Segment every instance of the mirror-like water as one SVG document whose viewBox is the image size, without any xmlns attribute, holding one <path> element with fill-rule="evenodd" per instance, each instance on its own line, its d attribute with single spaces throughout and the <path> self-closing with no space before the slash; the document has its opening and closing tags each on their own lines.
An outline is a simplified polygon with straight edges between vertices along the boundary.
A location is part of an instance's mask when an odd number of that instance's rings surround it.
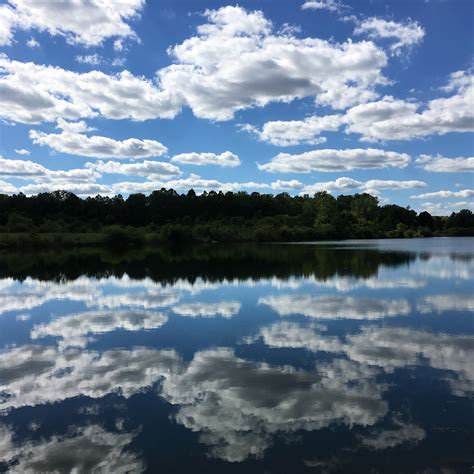
<svg viewBox="0 0 474 474">
<path fill-rule="evenodd" d="M 119 255 L 91 250 L 0 255 L 0 472 L 200 472 L 275 472 L 470 472 L 473 463 L 474 313 L 474 239 L 436 239 L 366 241 L 325 244 L 214 246 L 156 250 Z"/>
</svg>

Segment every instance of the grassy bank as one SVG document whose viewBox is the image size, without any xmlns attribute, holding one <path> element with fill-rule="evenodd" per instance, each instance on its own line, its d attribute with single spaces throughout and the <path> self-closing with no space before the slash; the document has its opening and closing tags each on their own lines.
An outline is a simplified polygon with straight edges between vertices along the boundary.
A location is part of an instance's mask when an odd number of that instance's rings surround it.
<svg viewBox="0 0 474 474">
<path fill-rule="evenodd" d="M 340 239 L 341 236 L 322 235 L 313 228 L 307 227 L 290 228 L 284 227 L 239 226 L 211 227 L 168 225 L 153 231 L 146 228 L 104 227 L 100 232 L 22 232 L 0 233 L 0 249 L 19 248 L 112 247 L 116 248 L 153 246 L 159 244 L 167 244 L 227 242 L 283 242 Z M 402 229 L 390 232 L 357 235 L 349 238 L 403 238 L 449 236 L 474 236 L 474 228 L 453 228 L 440 232 L 433 232 L 425 230 L 417 231 Z"/>
</svg>

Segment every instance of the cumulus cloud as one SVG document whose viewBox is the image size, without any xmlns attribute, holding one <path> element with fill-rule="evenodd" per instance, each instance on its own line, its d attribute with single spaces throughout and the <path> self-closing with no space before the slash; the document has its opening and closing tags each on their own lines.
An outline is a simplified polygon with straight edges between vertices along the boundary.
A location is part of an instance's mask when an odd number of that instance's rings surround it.
<svg viewBox="0 0 474 474">
<path fill-rule="evenodd" d="M 220 154 L 210 153 L 184 153 L 176 155 L 171 158 L 171 161 L 183 164 L 200 166 L 209 165 L 214 165 L 224 167 L 235 167 L 241 164 L 239 157 L 230 151 L 226 151 Z"/>
<path fill-rule="evenodd" d="M 404 48 L 409 48 L 421 42 L 424 38 L 425 32 L 420 24 L 410 19 L 403 23 L 381 19 L 382 18 L 371 17 L 359 22 L 354 31 L 355 35 L 366 35 L 372 39 L 385 39 L 394 41 L 390 47 L 391 52 L 396 55 L 401 55 Z"/>
<path fill-rule="evenodd" d="M 77 55 L 75 58 L 76 61 L 81 64 L 96 65 L 100 65 L 103 61 L 103 60 L 96 52 L 95 54 L 83 55 Z"/>
<path fill-rule="evenodd" d="M 181 173 L 178 167 L 169 163 L 163 162 L 145 160 L 138 163 L 122 163 L 114 161 L 99 161 L 95 163 L 86 163 L 86 167 L 105 174 L 119 174 L 133 176 L 141 176 L 155 178 L 158 176 L 166 177 L 175 176 L 179 176 Z"/>
<path fill-rule="evenodd" d="M 275 190 L 289 191 L 293 191 L 297 190 L 302 189 L 304 185 L 300 181 L 296 180 L 291 180 L 287 181 L 283 180 L 278 180 L 271 183 L 270 187 Z"/>
<path fill-rule="evenodd" d="M 449 158 L 439 155 L 435 156 L 425 155 L 420 155 L 416 160 L 420 167 L 421 167 L 427 171 L 436 172 L 457 172 L 461 173 L 468 172 L 474 172 L 474 157 L 466 157 Z"/>
<path fill-rule="evenodd" d="M 272 34 L 272 25 L 260 11 L 249 12 L 240 7 L 227 6 L 219 9 L 205 12 L 209 22 L 198 27 L 197 35 L 170 49 L 170 54 L 178 64 L 158 71 L 161 85 L 166 89 L 178 89 L 196 116 L 218 120 L 230 120 L 236 111 L 255 106 L 263 106 L 271 102 L 289 102 L 297 98 L 314 97 L 318 103 L 338 108 L 370 100 L 375 94 L 373 87 L 386 82 L 381 73 L 387 61 L 385 53 L 370 42 L 348 42 L 339 44 L 314 38 L 298 39 L 292 36 Z"/>
<path fill-rule="evenodd" d="M 25 149 L 16 149 L 14 150 L 16 154 L 23 155 L 30 155 L 31 152 L 29 150 Z"/>
<path fill-rule="evenodd" d="M 129 25 L 130 20 L 137 18 L 144 5 L 144 0 L 121 0 L 119 9 L 113 0 L 79 0 L 72 3 L 52 2 L 39 2 L 32 0 L 8 0 L 8 4 L 0 6 L 0 22 L 3 32 L 0 36 L 0 45 L 12 45 L 14 30 L 19 29 L 26 30 L 35 29 L 39 31 L 45 31 L 54 36 L 59 35 L 64 36 L 69 43 L 90 46 L 98 46 L 106 39 L 112 37 L 130 38 L 137 39 L 136 35 Z"/>
<path fill-rule="evenodd" d="M 60 185 L 66 183 L 93 182 L 101 175 L 95 171 L 90 169 L 53 170 L 48 169 L 41 165 L 32 161 L 24 160 L 6 159 L 0 156 L 0 177 L 8 177 L 24 179 L 30 179 L 34 178 L 38 183 L 50 183 Z"/>
<path fill-rule="evenodd" d="M 410 196 L 411 199 L 420 199 L 443 198 L 469 198 L 474 196 L 474 190 L 470 189 L 463 189 L 465 190 L 455 191 L 443 190 L 435 192 L 425 193 L 417 195 Z"/>
<path fill-rule="evenodd" d="M 295 314 L 301 314 L 307 317 L 322 319 L 378 319 L 386 317 L 392 317 L 409 314 L 412 308 L 406 299 L 365 299 L 341 296 L 328 296 L 314 297 L 308 294 L 286 294 L 288 295 L 260 297 L 257 304 L 263 304 L 269 306 L 281 316 L 287 316 Z"/>
<path fill-rule="evenodd" d="M 100 195 L 105 196 L 111 196 L 118 193 L 112 192 L 110 186 L 105 184 L 91 183 L 78 183 L 73 181 L 55 182 L 52 181 L 48 182 L 43 182 L 35 184 L 29 184 L 17 188 L 17 192 L 21 192 L 27 195 L 32 195 L 40 193 L 53 192 L 58 190 L 70 192 L 78 196 L 84 197 Z"/>
<path fill-rule="evenodd" d="M 276 182 L 271 184 L 254 182 L 224 182 L 214 179 L 207 179 L 195 174 L 190 174 L 187 178 L 183 178 L 164 181 L 160 181 L 150 180 L 142 183 L 134 182 L 123 182 L 115 183 L 109 187 L 113 191 L 124 193 L 137 193 L 135 192 L 149 193 L 162 188 L 173 189 L 183 191 L 192 189 L 198 193 L 206 191 L 236 191 L 244 189 L 279 189 L 282 184 Z"/>
<path fill-rule="evenodd" d="M 376 85 L 387 84 L 381 70 L 387 65 L 387 55 L 371 41 L 337 43 L 316 38 L 297 38 L 289 33 L 274 32 L 272 23 L 259 11 L 249 11 L 237 6 L 228 6 L 215 10 L 207 10 L 204 15 L 207 22 L 197 27 L 196 35 L 168 49 L 173 64 L 158 70 L 153 81 L 132 75 L 128 70 L 112 76 L 96 71 L 81 74 L 56 67 L 11 61 L 4 55 L 0 58 L 0 95 L 5 98 L 0 111 L 0 116 L 8 120 L 26 123 L 36 123 L 55 120 L 59 117 L 76 119 L 101 115 L 107 118 L 143 120 L 153 118 L 172 118 L 184 107 L 190 107 L 196 116 L 213 120 L 230 120 L 237 111 L 276 102 L 289 102 L 300 98 L 311 97 L 319 104 L 339 109 L 377 99 Z"/>
<path fill-rule="evenodd" d="M 402 181 L 392 180 L 370 180 L 366 182 L 362 182 L 348 177 L 341 177 L 333 181 L 323 182 L 319 182 L 304 186 L 302 193 L 305 194 L 313 194 L 320 191 L 336 191 L 345 192 L 355 190 L 371 193 L 375 193 L 380 189 L 401 190 L 426 187 L 426 183 L 421 181 L 413 180 Z"/>
<path fill-rule="evenodd" d="M 356 133 L 362 135 L 362 140 L 371 142 L 383 140 L 407 140 L 434 135 L 441 135 L 452 132 L 474 132 L 474 114 L 472 104 L 474 100 L 474 87 L 471 74 L 469 81 L 450 81 L 451 87 L 445 90 L 456 91 L 452 96 L 445 98 L 437 98 L 428 102 L 421 112 L 419 104 L 387 96 L 378 101 L 360 104 L 348 110 L 343 120 L 347 124 L 345 133 Z"/>
<path fill-rule="evenodd" d="M 348 6 L 344 4 L 339 0 L 308 0 L 300 7 L 304 10 L 308 9 L 315 10 L 328 10 L 332 12 L 340 12 L 349 8 Z"/>
<path fill-rule="evenodd" d="M 74 120 L 91 117 L 100 116 L 111 119 L 123 119 L 144 120 L 152 118 L 172 118 L 178 113 L 180 106 L 172 92 L 160 91 L 154 82 L 135 76 L 127 71 L 111 75 L 96 71 L 81 73 L 66 70 L 58 67 L 39 65 L 10 60 L 6 55 L 0 54 L 0 116 L 7 120 L 24 123 L 35 123 L 55 121 L 59 118 Z"/>
<path fill-rule="evenodd" d="M 244 131 L 248 131 L 253 133 L 257 136 L 259 140 L 270 143 L 276 146 L 290 146 L 304 144 L 318 144 L 326 142 L 327 138 L 318 136 L 325 131 L 337 131 L 341 124 L 342 115 L 327 115 L 325 116 L 313 116 L 304 120 L 284 121 L 274 121 L 266 122 L 261 129 L 259 129 L 248 124 L 241 127 Z"/>
<path fill-rule="evenodd" d="M 453 212 L 457 212 L 463 209 L 467 209 L 474 210 L 474 204 L 472 200 L 470 201 L 444 202 L 440 203 L 440 202 L 435 203 L 431 202 L 425 202 L 420 204 L 420 209 L 428 212 L 433 215 L 437 215 L 444 216 L 451 214 Z"/>
<path fill-rule="evenodd" d="M 328 149 L 314 150 L 299 154 L 280 153 L 272 158 L 270 162 L 263 164 L 258 164 L 258 168 L 263 171 L 271 172 L 290 173 L 309 173 L 313 171 L 333 172 L 338 171 L 345 171 L 357 169 L 404 168 L 410 163 L 411 158 L 408 154 L 382 150 L 378 149 L 369 148 L 367 149 L 346 149 L 342 150 L 332 149 Z"/>
<path fill-rule="evenodd" d="M 17 193 L 18 189 L 16 186 L 6 181 L 2 180 L 0 180 L 0 193 L 3 194 L 12 194 Z"/>
<path fill-rule="evenodd" d="M 26 43 L 29 48 L 36 48 L 40 46 L 39 42 L 34 38 L 30 38 Z"/>
<path fill-rule="evenodd" d="M 154 140 L 130 138 L 122 141 L 100 136 L 89 136 L 79 133 L 75 133 L 69 130 L 64 130 L 58 134 L 48 134 L 34 130 L 30 130 L 29 135 L 34 144 L 42 145 L 46 145 L 58 152 L 94 158 L 137 158 L 159 156 L 167 152 L 167 148 L 159 142 Z"/>
</svg>

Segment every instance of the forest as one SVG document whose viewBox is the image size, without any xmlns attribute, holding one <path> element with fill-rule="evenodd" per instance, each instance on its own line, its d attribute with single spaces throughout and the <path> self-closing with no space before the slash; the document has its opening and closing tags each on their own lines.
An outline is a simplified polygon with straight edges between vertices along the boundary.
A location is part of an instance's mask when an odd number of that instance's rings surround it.
<svg viewBox="0 0 474 474">
<path fill-rule="evenodd" d="M 69 245 L 137 245 L 158 243 L 209 242 L 275 242 L 367 238 L 399 238 L 441 236 L 463 236 L 474 235 L 474 214 L 469 210 L 465 209 L 447 216 L 432 216 L 427 211 L 418 213 L 411 209 L 393 204 L 380 205 L 377 198 L 369 194 L 341 195 L 335 197 L 324 191 L 311 196 L 290 196 L 287 192 L 276 195 L 240 192 L 205 192 L 199 195 L 192 190 L 182 195 L 171 189 L 160 189 L 148 195 L 132 194 L 125 198 L 120 195 L 109 197 L 100 195 L 82 199 L 70 192 L 58 191 L 30 196 L 22 194 L 0 196 L 0 247 L 49 244 Z"/>
</svg>

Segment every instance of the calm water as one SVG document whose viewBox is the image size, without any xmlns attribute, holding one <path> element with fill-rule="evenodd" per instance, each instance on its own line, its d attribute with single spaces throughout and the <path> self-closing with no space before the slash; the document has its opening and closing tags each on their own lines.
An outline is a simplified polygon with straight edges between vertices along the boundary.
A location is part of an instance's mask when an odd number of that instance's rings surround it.
<svg viewBox="0 0 474 474">
<path fill-rule="evenodd" d="M 121 255 L 91 251 L 0 255 L 0 472 L 125 472 L 180 473 L 401 472 L 470 472 L 473 463 L 474 313 L 474 239 L 437 239 L 366 241 L 320 244 L 197 247 Z"/>
</svg>

